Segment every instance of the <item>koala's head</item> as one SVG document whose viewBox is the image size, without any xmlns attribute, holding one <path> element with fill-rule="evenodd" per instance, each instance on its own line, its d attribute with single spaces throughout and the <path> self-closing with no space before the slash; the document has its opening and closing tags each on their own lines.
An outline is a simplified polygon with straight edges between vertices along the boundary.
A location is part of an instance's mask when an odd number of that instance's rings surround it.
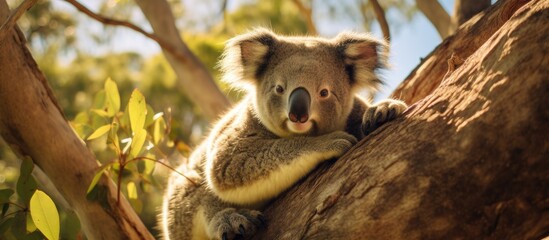
<svg viewBox="0 0 549 240">
<path fill-rule="evenodd" d="M 344 32 L 332 39 L 305 37 L 287 37 L 279 36 L 266 29 L 258 29 L 249 33 L 235 37 L 228 42 L 221 64 L 225 80 L 233 86 L 248 91 L 253 98 L 255 114 L 270 131 L 281 137 L 304 134 L 309 135 L 318 135 L 338 130 L 344 130 L 347 118 L 351 111 L 356 92 L 364 87 L 376 89 L 380 82 L 374 71 L 383 66 L 384 58 L 382 54 L 385 43 L 375 39 L 368 35 L 350 32 Z"/>
</svg>

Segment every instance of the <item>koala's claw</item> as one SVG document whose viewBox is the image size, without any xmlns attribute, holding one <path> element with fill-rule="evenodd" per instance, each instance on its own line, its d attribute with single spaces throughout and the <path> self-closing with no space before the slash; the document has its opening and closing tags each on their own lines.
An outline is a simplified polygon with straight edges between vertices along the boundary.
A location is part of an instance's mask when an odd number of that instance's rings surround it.
<svg viewBox="0 0 549 240">
<path fill-rule="evenodd" d="M 237 237 L 241 236 L 245 236 L 253 234 L 257 229 L 259 227 L 263 225 L 265 220 L 261 213 L 258 211 L 246 209 L 241 209 L 227 208 L 217 213 L 213 218 L 210 224 L 210 226 L 216 239 L 226 240 L 239 238 Z"/>
<path fill-rule="evenodd" d="M 388 99 L 377 104 L 369 108 L 365 113 L 363 117 L 363 121 L 362 128 L 364 134 L 367 135 L 375 130 L 385 123 L 390 121 L 394 119 L 400 115 L 407 107 L 407 106 L 404 102 L 396 100 Z"/>
</svg>

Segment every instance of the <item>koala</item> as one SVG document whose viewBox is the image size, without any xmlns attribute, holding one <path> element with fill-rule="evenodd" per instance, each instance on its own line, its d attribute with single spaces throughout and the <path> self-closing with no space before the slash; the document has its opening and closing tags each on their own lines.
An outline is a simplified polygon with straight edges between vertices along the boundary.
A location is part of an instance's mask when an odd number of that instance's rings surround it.
<svg viewBox="0 0 549 240">
<path fill-rule="evenodd" d="M 312 37 L 292 37 L 280 36 L 266 29 L 256 29 L 246 34 L 238 36 L 228 41 L 220 65 L 223 72 L 223 79 L 233 87 L 244 90 L 246 96 L 216 123 L 206 139 L 194 150 L 189 159 L 189 163 L 178 168 L 185 176 L 175 173 L 170 178 L 164 200 L 161 218 L 163 239 L 230 239 L 250 236 L 267 222 L 261 212 L 268 202 L 286 190 L 310 172 L 321 162 L 341 156 L 358 141 L 384 123 L 398 117 L 407 107 L 402 101 L 388 99 L 372 105 L 357 97 L 357 92 L 365 88 L 375 89 L 381 82 L 374 71 L 384 66 L 386 44 L 366 34 L 350 32 L 344 32 L 332 39 Z"/>
</svg>

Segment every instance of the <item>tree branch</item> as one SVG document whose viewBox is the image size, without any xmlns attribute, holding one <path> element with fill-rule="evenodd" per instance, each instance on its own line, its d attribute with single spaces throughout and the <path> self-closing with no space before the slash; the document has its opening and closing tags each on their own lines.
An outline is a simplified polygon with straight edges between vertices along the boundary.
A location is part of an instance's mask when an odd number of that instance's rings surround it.
<svg viewBox="0 0 549 240">
<path fill-rule="evenodd" d="M 131 29 L 158 43 L 160 47 L 174 55 L 178 59 L 183 62 L 188 61 L 186 57 L 182 54 L 176 50 L 176 48 L 161 38 L 144 30 L 141 28 L 129 22 L 115 19 L 103 16 L 99 14 L 95 13 L 78 2 L 74 0 L 64 0 L 74 6 L 76 9 L 90 17 L 102 23 L 107 25 L 120 26 L 126 27 Z"/>
<path fill-rule="evenodd" d="M 144 4 L 149 4 L 147 10 L 143 11 L 146 16 L 155 32 L 164 37 L 161 38 L 154 34 L 149 33 L 131 23 L 102 16 L 93 12 L 75 0 L 64 0 L 74 6 L 80 11 L 92 18 L 105 24 L 127 27 L 155 41 L 160 45 L 167 57 L 168 61 L 174 70 L 182 87 L 182 91 L 204 112 L 205 117 L 211 119 L 215 119 L 230 106 L 230 102 L 226 97 L 219 89 L 215 83 L 211 75 L 200 61 L 188 48 L 182 41 L 176 28 L 169 4 L 165 1 L 156 1 L 152 2 L 140 1 L 136 1 L 142 10 Z M 162 9 L 153 18 L 149 13 L 154 12 L 150 9 Z M 165 32 L 162 30 L 170 28 Z"/>
<path fill-rule="evenodd" d="M 0 27 L 0 42 L 4 41 L 3 40 L 8 34 L 15 25 L 17 21 L 24 13 L 26 11 L 32 7 L 37 1 L 38 0 L 24 0 L 17 8 L 12 11 L 6 20 Z"/>
<path fill-rule="evenodd" d="M 314 23 L 312 19 L 312 9 L 305 6 L 301 1 L 302 0 L 292 0 L 292 1 L 296 6 L 305 19 L 307 26 L 309 34 L 314 35 L 318 35 L 318 32 Z"/>
<path fill-rule="evenodd" d="M 453 24 L 450 16 L 444 9 L 440 3 L 436 0 L 416 0 L 416 3 L 419 10 L 423 12 L 423 13 L 434 26 L 443 40 L 454 32 L 456 28 Z"/>
<path fill-rule="evenodd" d="M 201 61 L 192 52 L 181 38 L 181 35 L 175 24 L 175 20 L 168 1 L 164 0 L 135 0 L 148 20 L 155 34 L 163 37 L 170 45 L 175 47 L 177 53 L 184 55 L 187 61 L 179 61 L 179 58 L 175 58 L 173 52 L 167 51 L 163 51 L 168 62 L 173 68 L 178 80 L 178 86 L 202 111 L 206 117 L 212 120 L 217 119 L 219 115 L 225 111 L 231 105 L 229 101 L 216 84 L 211 74 Z"/>
<path fill-rule="evenodd" d="M 382 31 L 383 35 L 386 40 L 386 41 L 390 42 L 391 38 L 389 26 L 385 16 L 385 12 L 377 0 L 370 0 L 371 3 L 378 22 Z"/>
</svg>

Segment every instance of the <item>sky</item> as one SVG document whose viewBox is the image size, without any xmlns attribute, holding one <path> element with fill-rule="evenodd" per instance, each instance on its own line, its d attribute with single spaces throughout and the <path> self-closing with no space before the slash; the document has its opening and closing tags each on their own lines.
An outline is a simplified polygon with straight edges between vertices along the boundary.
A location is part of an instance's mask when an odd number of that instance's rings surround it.
<svg viewBox="0 0 549 240">
<path fill-rule="evenodd" d="M 391 53 L 389 59 L 390 69 L 380 72 L 385 83 L 376 97 L 376 100 L 386 98 L 407 75 L 420 63 L 420 59 L 428 55 L 441 41 L 439 36 L 435 29 L 427 19 L 421 14 L 417 14 L 412 21 L 401 25 L 397 27 L 390 21 L 392 12 L 387 12 L 392 35 L 391 46 Z M 155 42 L 131 30 L 119 26 L 114 33 L 111 42 L 103 46 L 94 47 L 87 50 L 90 53 L 100 54 L 106 51 L 133 51 L 138 52 L 146 57 L 160 52 L 160 49 Z M 327 37 L 335 36 L 339 32 L 345 30 L 354 30 L 351 24 L 327 20 L 321 16 L 314 16 L 317 27 L 321 35 Z M 88 31 L 99 32 L 104 31 L 104 26 L 100 23 L 94 21 L 90 21 L 83 14 L 79 14 L 79 17 L 86 20 L 87 26 L 84 28 L 76 28 L 80 31 L 84 32 Z M 453 0 L 438 0 L 448 12 L 451 12 L 454 2 Z M 70 11 L 75 9 L 66 3 L 57 1 L 53 1 L 54 5 L 59 8 Z M 100 1 L 82 2 L 92 10 L 97 10 L 99 6 Z M 372 34 L 381 39 L 382 35 L 377 23 L 373 23 Z M 139 11 L 132 18 L 138 23 L 146 23 L 145 19 Z M 231 0 L 229 10 L 238 7 L 239 2 L 246 0 Z M 144 30 L 151 31 L 150 26 L 141 26 Z M 82 45 L 80 49 L 86 49 Z M 398 32 L 394 30 L 398 28 Z"/>
</svg>

